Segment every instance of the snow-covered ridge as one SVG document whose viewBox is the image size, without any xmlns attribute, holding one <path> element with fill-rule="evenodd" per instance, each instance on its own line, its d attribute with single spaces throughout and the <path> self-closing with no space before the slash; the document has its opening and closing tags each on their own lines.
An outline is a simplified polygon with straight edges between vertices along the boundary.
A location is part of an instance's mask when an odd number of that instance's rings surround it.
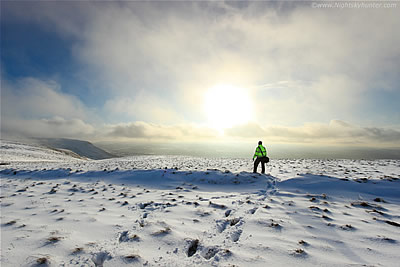
<svg viewBox="0 0 400 267">
<path fill-rule="evenodd" d="M 17 142 L 1 140 L 0 153 L 0 159 L 2 163 L 19 162 L 57 162 L 76 161 L 85 159 L 72 152 L 73 151 L 52 149 L 36 145 L 30 145 Z"/>
<path fill-rule="evenodd" d="M 8 165 L 0 166 L 0 170 L 6 168 L 13 168 L 19 170 L 34 170 L 38 168 L 36 161 L 41 161 L 40 168 L 51 169 L 66 169 L 71 168 L 72 171 L 80 171 L 85 172 L 90 171 L 117 170 L 132 170 L 137 169 L 141 170 L 170 169 L 176 169 L 182 171 L 206 171 L 210 169 L 217 169 L 223 172 L 228 171 L 233 173 L 248 172 L 252 171 L 253 163 L 250 155 L 249 159 L 238 158 L 234 159 L 230 158 L 209 158 L 182 156 L 135 156 L 98 160 L 78 160 L 62 153 L 58 153 L 49 149 L 38 147 L 3 141 L 0 150 L 0 156 L 1 162 Z M 315 175 L 322 175 L 347 179 L 384 179 L 388 177 L 400 178 L 400 160 L 335 160 L 291 159 L 273 159 L 266 165 L 266 173 L 281 180 L 290 179 L 304 174 Z"/>
</svg>

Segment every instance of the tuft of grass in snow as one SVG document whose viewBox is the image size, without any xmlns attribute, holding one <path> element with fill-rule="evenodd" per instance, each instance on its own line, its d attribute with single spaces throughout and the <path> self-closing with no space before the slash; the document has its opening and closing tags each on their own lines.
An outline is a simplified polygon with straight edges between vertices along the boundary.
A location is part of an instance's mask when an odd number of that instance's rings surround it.
<svg viewBox="0 0 400 267">
<path fill-rule="evenodd" d="M 375 209 L 371 210 L 364 210 L 368 213 L 370 213 L 374 212 L 379 214 L 383 216 L 386 215 L 386 214 L 382 212 Z"/>
<path fill-rule="evenodd" d="M 356 201 L 351 203 L 351 206 L 358 207 L 368 208 L 373 209 L 386 210 L 381 206 L 376 204 L 372 204 L 364 201 Z"/>
<path fill-rule="evenodd" d="M 333 219 L 325 215 L 322 215 L 322 218 L 329 221 L 333 220 Z"/>
<path fill-rule="evenodd" d="M 308 244 L 309 246 L 308 242 L 304 241 L 305 240 L 301 240 L 297 242 L 301 245 L 307 246 Z"/>
<path fill-rule="evenodd" d="M 134 262 L 139 261 L 141 257 L 139 255 L 135 254 L 132 254 L 124 256 L 124 259 L 128 262 Z"/>
<path fill-rule="evenodd" d="M 80 253 L 84 251 L 84 248 L 82 247 L 79 247 L 75 248 L 72 252 L 72 254 L 76 254 Z"/>
<path fill-rule="evenodd" d="M 348 224 L 340 226 L 341 229 L 344 230 L 355 230 L 355 229 L 351 224 Z"/>
<path fill-rule="evenodd" d="M 39 257 L 41 258 L 37 258 L 35 262 L 36 262 L 36 266 L 49 266 L 50 264 L 49 258 L 47 257 Z"/>
<path fill-rule="evenodd" d="M 33 258 L 33 261 L 30 262 L 31 266 L 50 266 L 51 264 L 50 260 L 50 256 L 48 255 L 43 255 L 39 256 L 34 256 L 30 258 Z"/>
<path fill-rule="evenodd" d="M 375 202 L 379 202 L 386 203 L 386 201 L 382 198 L 375 198 L 374 200 Z"/>
<path fill-rule="evenodd" d="M 6 223 L 5 222 L 5 226 L 10 226 L 15 224 L 16 222 L 16 220 L 11 220 L 13 221 L 10 221 Z"/>
<path fill-rule="evenodd" d="M 57 192 L 58 191 L 54 188 L 53 188 L 47 193 L 49 194 L 53 194 Z"/>
<path fill-rule="evenodd" d="M 307 254 L 306 251 L 301 248 L 297 248 L 296 250 L 295 248 L 293 255 L 298 256 L 305 256 Z"/>
<path fill-rule="evenodd" d="M 167 234 L 171 232 L 171 228 L 170 227 L 166 227 L 166 228 L 160 230 L 153 233 L 151 234 L 154 236 L 158 236 Z"/>
<path fill-rule="evenodd" d="M 49 243 L 53 244 L 58 242 L 61 241 L 62 237 L 54 236 L 50 236 L 52 237 L 47 238 L 48 243 L 51 244 Z"/>
<path fill-rule="evenodd" d="M 278 229 L 281 229 L 282 227 L 279 223 L 271 222 L 270 227 Z"/>
<path fill-rule="evenodd" d="M 225 209 L 228 207 L 222 204 L 212 203 L 214 202 L 209 201 L 209 206 L 213 208 L 220 209 Z"/>
</svg>

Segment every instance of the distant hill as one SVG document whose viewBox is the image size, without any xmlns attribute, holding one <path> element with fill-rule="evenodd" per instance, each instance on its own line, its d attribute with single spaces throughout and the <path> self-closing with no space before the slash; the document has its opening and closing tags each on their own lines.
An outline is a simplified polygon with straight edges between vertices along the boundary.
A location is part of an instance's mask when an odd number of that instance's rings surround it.
<svg viewBox="0 0 400 267">
<path fill-rule="evenodd" d="M 67 150 L 71 151 L 83 157 L 94 159 L 106 159 L 116 157 L 116 156 L 101 149 L 95 146 L 91 143 L 87 141 L 78 140 L 74 139 L 58 138 L 35 138 L 34 140 L 37 144 L 54 149 Z"/>
</svg>

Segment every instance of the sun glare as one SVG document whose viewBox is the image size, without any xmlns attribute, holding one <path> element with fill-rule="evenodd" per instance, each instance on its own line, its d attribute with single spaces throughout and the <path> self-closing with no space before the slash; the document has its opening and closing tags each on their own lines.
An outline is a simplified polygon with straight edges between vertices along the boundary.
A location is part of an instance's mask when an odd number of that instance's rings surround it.
<svg viewBox="0 0 400 267">
<path fill-rule="evenodd" d="M 228 85 L 216 85 L 208 90 L 205 96 L 204 108 L 207 115 L 208 121 L 211 127 L 221 130 L 240 124 L 246 123 L 252 119 L 252 103 L 249 95 L 246 90 Z"/>
</svg>

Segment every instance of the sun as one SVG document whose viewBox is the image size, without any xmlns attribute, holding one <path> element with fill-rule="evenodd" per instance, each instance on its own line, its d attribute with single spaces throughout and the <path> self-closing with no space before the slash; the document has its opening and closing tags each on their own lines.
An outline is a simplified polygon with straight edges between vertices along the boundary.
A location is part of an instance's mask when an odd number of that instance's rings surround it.
<svg viewBox="0 0 400 267">
<path fill-rule="evenodd" d="M 211 127 L 221 130 L 237 125 L 246 123 L 252 119 L 252 102 L 250 97 L 246 90 L 241 88 L 236 87 L 229 85 L 221 84 L 210 88 L 205 94 L 204 109 Z"/>
</svg>

